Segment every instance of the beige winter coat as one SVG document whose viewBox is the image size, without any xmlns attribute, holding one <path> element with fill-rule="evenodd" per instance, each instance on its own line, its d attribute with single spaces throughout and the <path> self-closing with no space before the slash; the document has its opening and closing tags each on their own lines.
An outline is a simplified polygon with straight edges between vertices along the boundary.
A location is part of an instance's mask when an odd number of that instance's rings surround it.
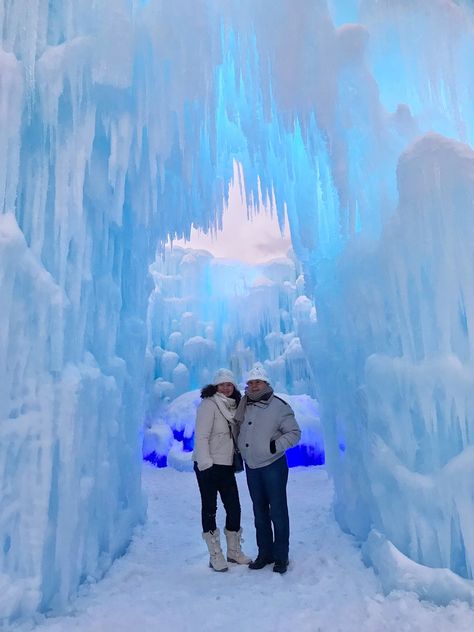
<svg viewBox="0 0 474 632">
<path fill-rule="evenodd" d="M 211 397 L 203 399 L 197 410 L 195 429 L 193 460 L 197 462 L 197 466 L 200 471 L 207 469 L 214 464 L 223 465 L 232 465 L 233 461 L 234 445 L 229 428 L 229 422 L 234 428 L 233 416 L 235 409 L 231 411 L 226 406 L 223 399 L 216 393 Z"/>
</svg>

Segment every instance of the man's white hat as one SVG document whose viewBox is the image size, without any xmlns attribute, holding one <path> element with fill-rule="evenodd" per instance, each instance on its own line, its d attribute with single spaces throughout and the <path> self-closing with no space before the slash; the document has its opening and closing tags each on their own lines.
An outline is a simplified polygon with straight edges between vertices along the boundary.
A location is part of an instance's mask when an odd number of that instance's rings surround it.
<svg viewBox="0 0 474 632">
<path fill-rule="evenodd" d="M 254 380 L 260 380 L 266 382 L 270 385 L 270 379 L 261 363 L 256 363 L 249 372 L 247 376 L 247 382 Z"/>
<path fill-rule="evenodd" d="M 216 386 L 220 384 L 228 382 L 236 385 L 236 380 L 233 372 L 229 370 L 224 368 L 219 368 L 215 374 L 213 380 L 213 385 Z"/>
</svg>

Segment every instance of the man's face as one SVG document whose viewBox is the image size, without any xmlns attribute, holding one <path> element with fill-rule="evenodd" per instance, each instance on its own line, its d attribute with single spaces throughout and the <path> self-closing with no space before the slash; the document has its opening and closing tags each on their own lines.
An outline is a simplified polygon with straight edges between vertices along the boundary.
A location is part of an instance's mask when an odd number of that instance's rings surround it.
<svg viewBox="0 0 474 632">
<path fill-rule="evenodd" d="M 249 380 L 247 383 L 248 388 L 249 392 L 253 394 L 257 394 L 262 391 L 264 390 L 267 385 L 265 381 L 257 379 L 258 380 Z"/>
</svg>

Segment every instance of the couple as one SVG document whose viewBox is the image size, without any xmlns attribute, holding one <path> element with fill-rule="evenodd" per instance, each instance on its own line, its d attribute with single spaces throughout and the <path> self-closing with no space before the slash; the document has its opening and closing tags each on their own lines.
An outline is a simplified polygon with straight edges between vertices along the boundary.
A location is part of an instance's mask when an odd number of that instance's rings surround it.
<svg viewBox="0 0 474 632">
<path fill-rule="evenodd" d="M 286 491 L 288 468 L 285 451 L 299 442 L 301 432 L 291 407 L 273 393 L 268 376 L 261 364 L 256 364 L 248 374 L 245 396 L 241 397 L 233 372 L 219 368 L 212 383 L 201 390 L 202 401 L 197 411 L 195 432 L 194 467 L 201 496 L 203 537 L 210 553 L 210 567 L 219 572 L 228 570 L 228 563 L 248 564 L 250 569 L 258 570 L 272 563 L 274 572 L 285 573 L 288 567 L 289 525 Z M 241 551 L 241 511 L 233 464 L 235 442 L 244 460 L 248 487 L 253 504 L 258 550 L 258 557 L 253 561 Z M 227 542 L 227 562 L 220 546 L 220 533 L 216 525 L 217 495 L 219 491 L 226 513 L 225 535 Z"/>
</svg>

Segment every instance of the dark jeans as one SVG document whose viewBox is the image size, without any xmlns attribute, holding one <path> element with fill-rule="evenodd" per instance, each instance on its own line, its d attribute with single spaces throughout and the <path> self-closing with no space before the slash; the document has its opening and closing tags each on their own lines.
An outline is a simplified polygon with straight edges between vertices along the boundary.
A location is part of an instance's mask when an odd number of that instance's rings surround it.
<svg viewBox="0 0 474 632">
<path fill-rule="evenodd" d="M 226 521 L 225 526 L 228 531 L 240 531 L 241 510 L 234 470 L 233 466 L 219 465 L 214 464 L 211 468 L 200 472 L 195 462 L 194 469 L 196 475 L 201 496 L 202 507 L 201 512 L 203 532 L 214 531 L 216 528 L 217 494 L 219 493 L 226 512 Z"/>
<path fill-rule="evenodd" d="M 246 473 L 248 486 L 253 505 L 257 542 L 259 554 L 268 559 L 287 561 L 289 550 L 289 519 L 287 503 L 286 487 L 288 478 L 288 467 L 285 455 L 268 466 L 252 469 L 246 466 Z"/>
</svg>

